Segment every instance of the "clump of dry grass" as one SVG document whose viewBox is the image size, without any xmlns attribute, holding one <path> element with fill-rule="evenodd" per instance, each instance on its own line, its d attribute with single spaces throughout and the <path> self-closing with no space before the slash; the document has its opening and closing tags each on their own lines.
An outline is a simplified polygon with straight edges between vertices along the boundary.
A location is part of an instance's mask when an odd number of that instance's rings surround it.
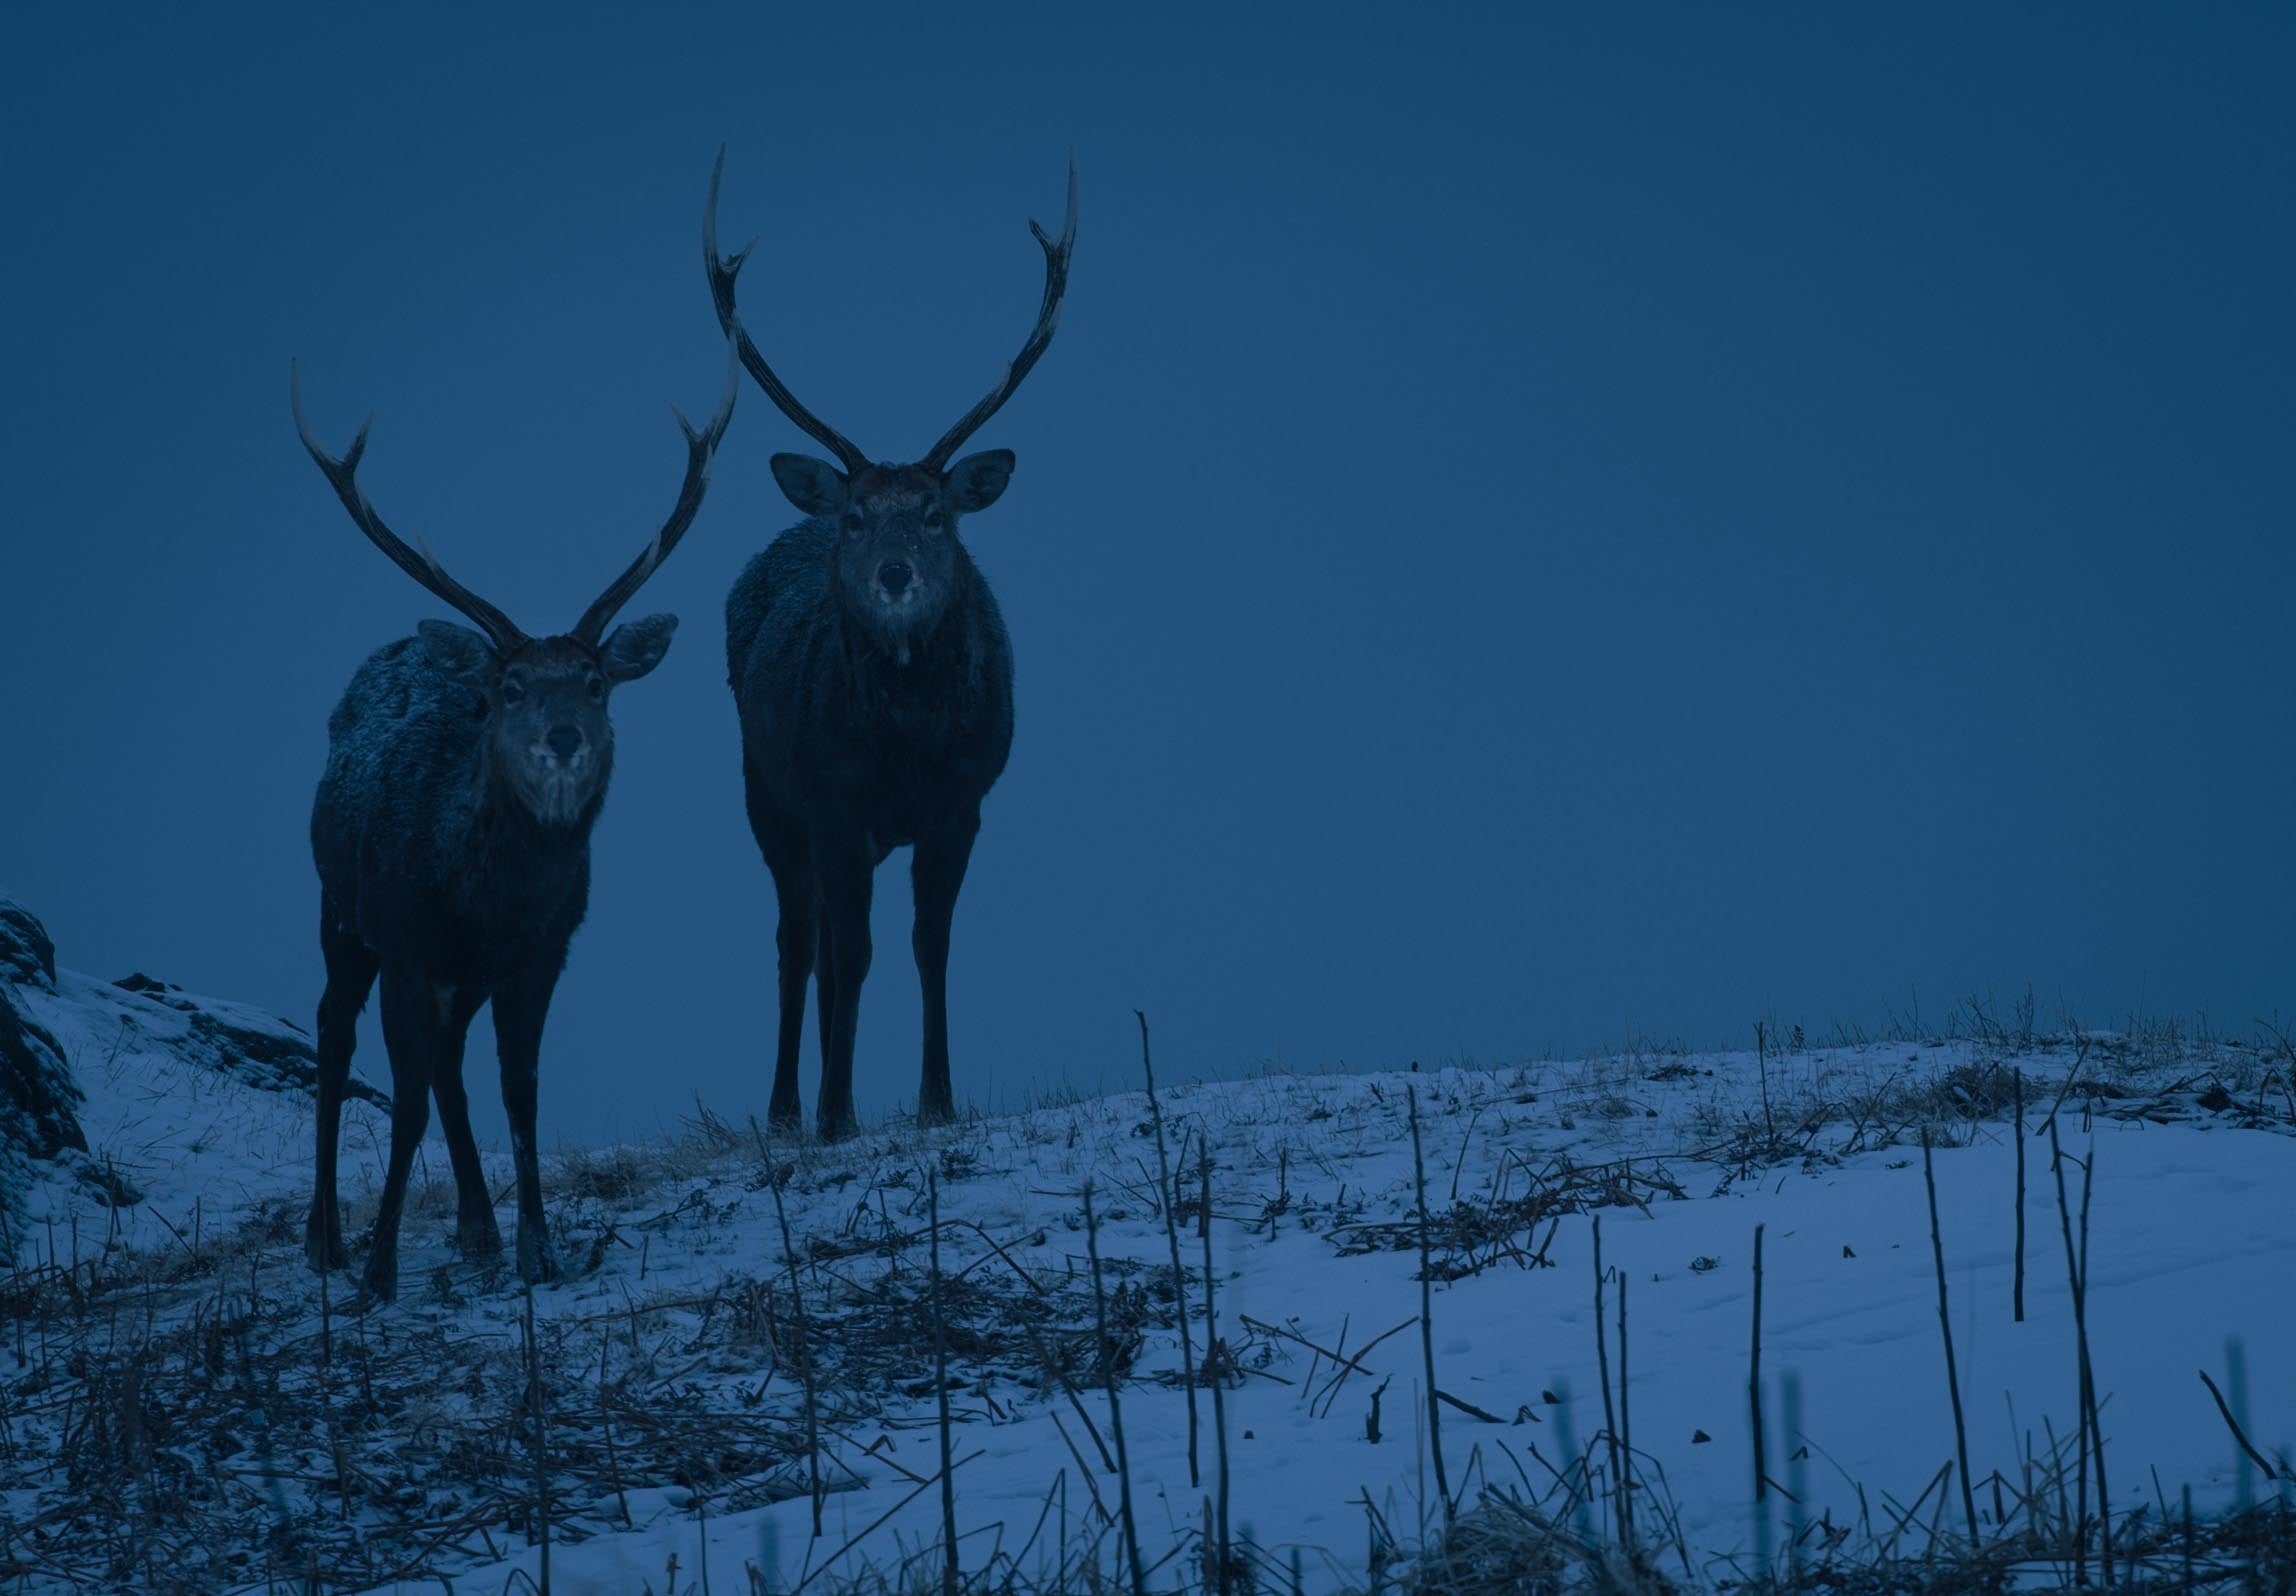
<svg viewBox="0 0 2296 1596">
<path fill-rule="evenodd" d="M 714 1515 L 804 1494 L 814 1465 L 831 1492 L 858 1484 L 845 1435 L 930 1385 L 930 1220 L 922 1169 L 878 1167 L 844 1227 L 801 1238 L 796 1263 L 822 1395 L 818 1448 L 809 1444 L 787 1351 L 795 1343 L 791 1281 L 731 1268 L 697 1289 L 687 1256 L 676 1287 L 644 1289 L 647 1254 L 664 1264 L 734 1216 L 768 1181 L 796 1173 L 817 1191 L 856 1177 L 810 1149 L 773 1169 L 753 1161 L 763 1144 L 704 1111 L 669 1147 L 560 1155 L 548 1182 L 561 1259 L 576 1282 L 617 1258 L 623 1297 L 586 1312 L 565 1301 L 535 1324 L 533 1362 L 522 1358 L 515 1282 L 498 1267 L 445 1263 L 413 1276 L 389 1312 L 355 1318 L 302 1266 L 290 1204 L 180 1254 L 111 1254 L 13 1271 L 0 1290 L 22 1361 L 0 1357 L 8 1485 L 39 1505 L 0 1532 L 0 1575 L 76 1589 L 210 1590 L 280 1579 L 356 1588 L 489 1562 L 540 1528 L 534 1484 L 539 1438 L 547 1433 L 551 1536 L 562 1546 L 629 1525 L 631 1492 L 675 1486 Z M 1152 1324 L 1169 1324 L 1177 1304 L 1136 1277 L 1114 1280 L 1105 1341 L 1094 1332 L 1090 1294 L 1073 1274 L 1028 1265 L 969 1220 L 941 1226 L 946 1350 L 964 1369 L 950 1388 L 969 1418 L 995 1408 L 997 1385 L 1051 1396 L 1130 1375 Z M 943 1179 L 967 1177 L 976 1161 L 964 1149 L 933 1160 Z"/>
<path fill-rule="evenodd" d="M 1609 1207 L 1645 1207 L 1653 1197 L 1682 1198 L 1688 1195 L 1659 1161 L 1629 1158 L 1582 1166 L 1559 1154 L 1538 1165 L 1513 1156 L 1503 1160 L 1481 1192 L 1454 1198 L 1442 1208 L 1429 1207 L 1424 1228 L 1431 1278 L 1447 1282 L 1476 1274 L 1501 1261 L 1524 1267 L 1546 1266 L 1548 1247 L 1563 1217 Z M 1422 1228 L 1415 1212 L 1391 1219 L 1369 1220 L 1335 1216 L 1324 1232 L 1342 1256 L 1382 1251 L 1411 1251 L 1420 1247 Z"/>
<path fill-rule="evenodd" d="M 1496 1492 L 1485 1492 L 1479 1502 L 1461 1513 L 1436 1542 L 1413 1563 L 1402 1584 L 1409 1596 L 1553 1596 L 1569 1588 L 1575 1571 L 1589 1560 L 1588 1551 L 1567 1528 L 1535 1507 Z"/>
</svg>

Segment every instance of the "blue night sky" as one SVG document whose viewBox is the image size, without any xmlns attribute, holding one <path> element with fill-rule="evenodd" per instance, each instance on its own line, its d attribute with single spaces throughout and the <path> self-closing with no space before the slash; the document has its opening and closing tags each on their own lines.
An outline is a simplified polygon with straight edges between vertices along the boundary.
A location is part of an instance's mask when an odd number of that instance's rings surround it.
<svg viewBox="0 0 2296 1596">
<path fill-rule="evenodd" d="M 0 328 L 0 878 L 48 921 L 65 963 L 109 976 L 137 968 L 309 1020 L 321 981 L 306 822 L 332 702 L 366 652 L 443 610 L 361 539 L 297 445 L 286 400 L 290 356 L 331 446 L 377 416 L 364 481 L 385 515 L 533 630 L 563 630 L 667 512 L 684 459 L 668 406 L 706 413 L 725 367 L 698 251 L 710 159 L 729 145 L 723 229 L 763 240 L 742 284 L 747 322 L 803 399 L 879 457 L 913 457 L 989 384 L 1029 327 L 1070 146 L 1082 166 L 1080 243 L 1061 333 L 1025 388 L 971 445 L 1018 451 L 1012 490 L 965 530 L 1006 611 L 1018 658 L 1019 733 L 959 906 L 951 985 L 957 1098 L 986 1109 L 1135 1079 L 1139 1005 L 1172 1075 L 1574 1052 L 1641 1036 L 1743 1044 L 1757 1015 L 1825 1034 L 1988 991 L 2097 1024 L 2174 1011 L 2237 1033 L 2296 1008 L 2296 537 L 2296 14 L 2282 7 L 752 7 L 503 9 L 17 8 L 1 39 Z M 744 823 L 720 606 L 742 561 L 793 520 L 766 459 L 810 444 L 747 384 L 705 508 L 685 544 L 628 613 L 672 609 L 685 625 L 663 669 L 615 696 L 619 770 L 594 849 L 595 889 L 543 1053 L 546 1142 L 764 1108 L 773 1026 L 771 886 Z M 919 1017 L 901 859 L 884 870 L 856 1072 L 864 1114 L 914 1103 Z M 483 1021 L 469 1064 L 483 1137 L 501 1125 Z M 371 1009 L 359 1069 L 388 1079 Z"/>
</svg>

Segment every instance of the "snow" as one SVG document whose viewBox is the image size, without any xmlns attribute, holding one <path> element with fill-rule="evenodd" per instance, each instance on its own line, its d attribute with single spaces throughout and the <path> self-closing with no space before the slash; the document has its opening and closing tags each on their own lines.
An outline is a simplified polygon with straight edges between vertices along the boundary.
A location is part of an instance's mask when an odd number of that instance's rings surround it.
<svg viewBox="0 0 2296 1596">
<path fill-rule="evenodd" d="M 1921 1151 L 1908 1121 L 1874 1111 L 1895 1091 L 2009 1060 L 2027 1076 L 2025 1321 L 2012 1319 L 2016 1135 L 2003 1121 L 1931 1115 L 1947 1290 L 1981 1534 L 1996 1535 L 1994 1474 L 2013 1492 L 2078 1430 L 2075 1324 L 2047 1140 L 2029 1133 L 2082 1056 L 2057 1124 L 2069 1156 L 2094 1159 L 2087 1314 L 2115 1513 L 2178 1511 L 2182 1488 L 2203 1517 L 2285 1486 L 2246 1472 L 2197 1370 L 2211 1371 L 2268 1454 L 2296 1439 L 2296 1365 L 2272 1355 L 2296 1306 L 2296 1237 L 2284 1200 L 2296 1170 L 2282 1071 L 2264 1050 L 2102 1035 L 2011 1052 L 2000 1042 L 1820 1049 L 1763 1060 L 1779 1135 L 1809 1154 L 1767 1163 L 1744 1157 L 1765 1121 L 1754 1056 L 1644 1053 L 1594 1061 L 1380 1076 L 1280 1076 L 1167 1090 L 1167 1136 L 1193 1162 L 1210 1146 L 1220 1329 L 1243 1372 L 1225 1394 L 1232 1522 L 1278 1572 L 1297 1556 L 1307 1591 L 1363 1588 L 1375 1513 L 1405 1556 L 1439 1532 L 1417 1326 L 1356 1351 L 1419 1313 L 1407 1091 L 1422 1104 L 1429 1210 L 1489 1201 L 1591 1166 L 1641 1199 L 1599 1207 L 1611 1394 L 1630 1407 L 1638 1536 L 1669 1574 L 1703 1585 L 1745 1574 L 1801 1524 L 1830 1523 L 1848 1557 L 1962 1533 L 1959 1483 L 1931 1489 L 1955 1449 Z M 704 1558 L 720 1591 L 756 1563 L 775 1588 L 939 1554 L 938 1442 L 928 1355 L 867 1379 L 864 1317 L 834 1315 L 830 1298 L 904 1283 L 920 1322 L 926 1171 L 938 1177 L 945 1278 L 1022 1293 L 1013 1275 L 1088 1309 L 1080 1189 L 1092 1180 L 1110 1286 L 1170 1280 L 1145 1098 L 1138 1092 L 931 1131 L 895 1124 L 834 1148 L 752 1140 L 746 1123 L 705 1125 L 683 1144 L 561 1156 L 552 1219 L 576 1277 L 534 1295 L 543 1346 L 591 1369 L 670 1344 L 708 1349 L 652 1388 L 796 1426 L 803 1397 L 775 1353 L 790 1337 L 785 1296 L 773 1332 L 727 1342 L 713 1327 L 733 1287 L 788 1279 L 769 1179 L 786 1166 L 785 1200 L 824 1349 L 829 1494 L 816 1541 L 801 1463 L 784 1463 L 761 1494 L 630 1479 L 621 1494 L 563 1490 L 549 1569 L 558 1591 L 659 1592 L 696 1585 Z M 1508 1484 L 1540 1497 L 1606 1427 L 1596 1332 L 1593 1218 L 1579 1211 L 1526 1231 L 1432 1293 L 1436 1382 L 1502 1424 L 1443 1408 L 1440 1445 L 1454 1496 Z M 994 1356 L 953 1366 L 956 1512 L 967 1570 L 1001 1556 L 1042 1578 L 1116 1492 L 1066 1394 Z M 245 1216 L 306 1199 L 308 1111 L 290 1100 L 217 1102 L 100 1056 L 101 1035 L 80 1036 L 91 1140 L 128 1152 L 155 1205 Z M 1216 1468 L 1206 1399 L 1203 1487 L 1190 1488 L 1178 1340 L 1150 1290 L 1140 1353 L 1119 1393 L 1133 1499 L 1148 1559 L 1195 1556 Z M 406 1278 L 458 1284 L 369 1314 L 372 1325 L 516 1348 L 518 1283 L 453 1260 L 450 1209 L 418 1204 L 401 1248 Z M 1763 1227 L 1763 1369 L 1770 1476 L 1800 1499 L 1753 1503 L 1748 1371 L 1755 1227 Z M 500 1526 L 447 1566 L 461 1589 L 523 1589 L 542 1552 Z M 291 1243 L 275 1243 L 265 1290 L 317 1297 Z M 1245 1315 L 1365 1361 L 1333 1390 L 1333 1362 L 1300 1342 L 1244 1328 Z M 1077 1400 L 1103 1438 L 1114 1430 L 1105 1394 L 1081 1377 Z M 1200 1316 L 1202 1243 L 1184 1227 L 1190 1305 Z M 553 1407 L 570 1415 L 586 1378 L 575 1367 Z M 1385 1383 L 1380 1440 L 1365 1434 L 1372 1390 Z M 2211 1113 L 2194 1100 L 2220 1081 L 2236 1101 Z M 1593 1531 L 1613 1534 L 1607 1493 L 1589 1508 Z M 314 1485 L 298 1509 L 332 1510 L 333 1490 Z M 373 1589 L 438 1589 L 432 1573 Z M 2081 1170 L 2067 1165 L 2077 1227 Z M 46 1500 L 27 1484 L 10 1511 Z M 2246 1348 L 2245 1389 L 2227 1367 Z"/>
<path fill-rule="evenodd" d="M 107 1164 L 146 1200 L 118 1209 L 98 1205 L 84 1186 L 55 1170 L 26 1194 L 30 1230 L 84 1231 L 89 1253 L 103 1243 L 143 1251 L 176 1246 L 170 1230 L 228 1232 L 254 1217 L 265 1204 L 296 1196 L 308 1203 L 313 1158 L 310 1098 L 287 1088 L 293 1076 L 247 1060 L 201 1025 L 201 1015 L 247 1037 L 276 1037 L 284 1050 L 309 1051 L 309 1039 L 281 1020 L 245 1005 L 164 990 L 137 991 L 61 968 L 53 992 L 26 985 L 13 988 L 18 1006 L 55 1036 L 86 1098 L 76 1113 L 95 1164 Z M 388 1124 L 371 1100 L 354 1098 L 346 1104 L 343 1154 L 346 1183 L 379 1182 Z"/>
</svg>

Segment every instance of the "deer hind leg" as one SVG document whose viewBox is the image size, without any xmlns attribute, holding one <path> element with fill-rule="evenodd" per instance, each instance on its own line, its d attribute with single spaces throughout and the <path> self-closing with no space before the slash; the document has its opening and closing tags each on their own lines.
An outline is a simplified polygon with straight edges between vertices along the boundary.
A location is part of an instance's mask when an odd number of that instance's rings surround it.
<svg viewBox="0 0 2296 1596">
<path fill-rule="evenodd" d="M 828 1080 L 833 1064 L 833 1019 L 836 1008 L 836 974 L 835 941 L 828 906 L 816 883 L 813 928 L 814 946 L 815 1010 L 817 1041 L 824 1084 Z"/>
<path fill-rule="evenodd" d="M 396 1297 L 398 1240 L 407 1182 L 429 1118 L 433 1063 L 439 1047 L 441 1027 L 430 982 L 419 972 L 392 970 L 382 974 L 382 1020 L 392 1076 L 391 1143 L 383 1188 L 363 1277 L 363 1289 L 368 1298 L 388 1302 Z"/>
<path fill-rule="evenodd" d="M 343 924 L 331 900 L 322 894 L 320 940 L 327 976 L 317 1015 L 317 1128 L 314 1191 L 306 1228 L 306 1252 L 311 1267 L 318 1273 L 347 1266 L 348 1256 L 343 1242 L 338 1190 L 338 1163 L 341 1117 L 356 1041 L 357 1021 L 377 978 L 377 960 Z"/>
<path fill-rule="evenodd" d="M 820 937 L 818 899 L 811 860 L 802 829 L 775 811 L 765 798 L 757 775 L 744 759 L 745 797 L 751 829 L 773 879 L 777 900 L 778 1015 L 773 1085 L 768 1110 L 769 1123 L 778 1131 L 795 1131 L 802 1123 L 798 1076 L 808 982 L 817 971 L 816 949 Z M 824 1002 L 818 1010 L 825 1025 L 828 1008 Z"/>
</svg>

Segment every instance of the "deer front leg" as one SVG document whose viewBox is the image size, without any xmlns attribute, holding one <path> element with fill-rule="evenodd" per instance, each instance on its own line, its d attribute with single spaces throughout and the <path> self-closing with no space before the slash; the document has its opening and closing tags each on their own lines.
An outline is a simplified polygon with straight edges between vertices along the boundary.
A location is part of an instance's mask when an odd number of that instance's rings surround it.
<svg viewBox="0 0 2296 1596">
<path fill-rule="evenodd" d="M 923 1013 L 923 1058 L 918 1113 L 921 1123 L 942 1123 L 954 1117 L 947 1025 L 946 978 L 953 914 L 979 826 L 978 813 L 968 813 L 915 843 L 912 862 L 915 914 L 912 942 L 921 986 Z"/>
<path fill-rule="evenodd" d="M 860 992 L 872 958 L 870 915 L 874 864 L 867 852 L 855 848 L 828 855 L 816 852 L 817 881 L 825 932 L 819 955 L 827 980 L 823 1015 L 824 1069 L 817 1109 L 818 1132 L 825 1142 L 852 1134 L 858 1127 L 853 1101 L 852 1078 Z"/>
<path fill-rule="evenodd" d="M 558 968 L 553 962 L 522 972 L 496 990 L 494 1000 L 503 1099 L 509 1123 L 517 1187 L 516 1257 L 521 1278 L 531 1284 L 557 1279 L 559 1272 L 550 1246 L 540 1186 L 536 1132 L 539 1056 L 542 1031 L 557 978 Z"/>
</svg>

